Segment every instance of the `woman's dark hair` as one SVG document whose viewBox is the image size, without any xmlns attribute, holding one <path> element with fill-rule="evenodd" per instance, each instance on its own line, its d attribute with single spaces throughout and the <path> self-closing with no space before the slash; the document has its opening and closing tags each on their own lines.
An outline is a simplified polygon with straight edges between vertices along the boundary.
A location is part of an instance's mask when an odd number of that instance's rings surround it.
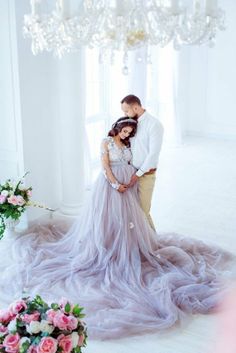
<svg viewBox="0 0 236 353">
<path fill-rule="evenodd" d="M 112 125 L 112 129 L 108 132 L 108 136 L 109 136 L 113 137 L 118 135 L 119 131 L 120 133 L 124 127 L 132 127 L 133 130 L 127 138 L 121 141 L 123 144 L 129 147 L 130 146 L 130 142 L 129 139 L 134 136 L 137 130 L 137 122 L 133 119 L 126 117 L 121 117 Z"/>
</svg>

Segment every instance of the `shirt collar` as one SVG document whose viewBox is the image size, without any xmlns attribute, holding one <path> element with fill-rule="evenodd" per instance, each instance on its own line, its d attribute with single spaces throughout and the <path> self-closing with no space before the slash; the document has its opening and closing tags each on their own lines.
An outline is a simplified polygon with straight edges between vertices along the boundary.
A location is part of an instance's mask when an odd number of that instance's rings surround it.
<svg viewBox="0 0 236 353">
<path fill-rule="evenodd" d="M 138 118 L 138 123 L 142 121 L 146 118 L 147 114 L 146 109 L 143 114 Z"/>
</svg>

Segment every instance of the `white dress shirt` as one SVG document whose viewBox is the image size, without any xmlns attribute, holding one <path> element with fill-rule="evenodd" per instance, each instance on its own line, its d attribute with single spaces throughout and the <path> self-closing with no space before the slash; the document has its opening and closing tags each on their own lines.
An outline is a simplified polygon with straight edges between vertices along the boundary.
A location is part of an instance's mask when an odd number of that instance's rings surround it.
<svg viewBox="0 0 236 353">
<path fill-rule="evenodd" d="M 163 134 L 164 130 L 162 125 L 159 120 L 151 115 L 145 111 L 138 119 L 138 124 L 137 131 L 134 137 L 130 139 L 132 155 L 133 155 L 132 162 L 133 166 L 137 169 L 136 175 L 140 177 L 151 169 L 157 168 L 159 156 L 161 148 L 163 138 Z"/>
</svg>

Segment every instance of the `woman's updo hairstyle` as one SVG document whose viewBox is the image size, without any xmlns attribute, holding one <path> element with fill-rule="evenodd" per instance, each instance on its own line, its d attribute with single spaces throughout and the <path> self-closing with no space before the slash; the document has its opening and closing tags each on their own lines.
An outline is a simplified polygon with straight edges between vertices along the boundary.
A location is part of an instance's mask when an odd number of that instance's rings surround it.
<svg viewBox="0 0 236 353">
<path fill-rule="evenodd" d="M 118 135 L 122 130 L 125 127 L 130 127 L 133 129 L 128 138 L 125 139 L 120 142 L 124 143 L 126 146 L 130 147 L 130 143 L 129 139 L 135 135 L 137 130 L 137 121 L 134 119 L 126 117 L 121 117 L 113 124 L 111 129 L 108 133 L 108 137 L 109 136 L 113 137 Z"/>
</svg>

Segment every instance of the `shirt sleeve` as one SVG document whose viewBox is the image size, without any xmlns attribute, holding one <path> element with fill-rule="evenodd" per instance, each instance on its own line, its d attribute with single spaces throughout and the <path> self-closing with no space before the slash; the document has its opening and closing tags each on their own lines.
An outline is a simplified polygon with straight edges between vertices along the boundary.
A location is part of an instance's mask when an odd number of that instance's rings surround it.
<svg viewBox="0 0 236 353">
<path fill-rule="evenodd" d="M 148 154 L 145 159 L 143 163 L 136 173 L 137 176 L 139 177 L 153 168 L 156 168 L 158 164 L 159 156 L 161 149 L 163 138 L 164 129 L 160 122 L 150 126 L 149 135 Z"/>
</svg>

